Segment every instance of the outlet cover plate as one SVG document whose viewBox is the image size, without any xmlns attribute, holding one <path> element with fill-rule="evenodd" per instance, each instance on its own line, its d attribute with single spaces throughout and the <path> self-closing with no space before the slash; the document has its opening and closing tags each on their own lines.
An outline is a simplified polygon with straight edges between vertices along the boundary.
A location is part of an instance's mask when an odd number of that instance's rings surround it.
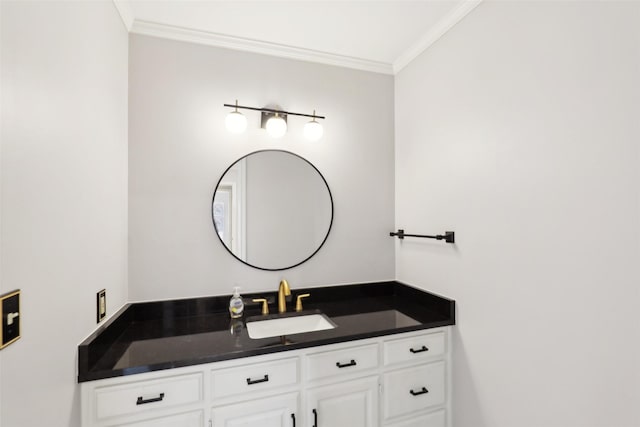
<svg viewBox="0 0 640 427">
<path fill-rule="evenodd" d="M 97 316 L 97 323 L 100 323 L 106 316 L 106 289 L 103 289 L 97 293 L 97 312 L 96 310 Z"/>
</svg>

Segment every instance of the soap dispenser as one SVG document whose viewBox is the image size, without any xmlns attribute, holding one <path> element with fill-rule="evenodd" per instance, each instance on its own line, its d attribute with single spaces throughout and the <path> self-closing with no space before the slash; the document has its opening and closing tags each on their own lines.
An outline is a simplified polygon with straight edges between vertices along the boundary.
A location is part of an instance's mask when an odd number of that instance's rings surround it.
<svg viewBox="0 0 640 427">
<path fill-rule="evenodd" d="M 244 309 L 244 303 L 242 298 L 239 293 L 239 287 L 234 287 L 234 293 L 230 300 L 229 305 L 229 312 L 231 318 L 238 318 L 242 317 Z"/>
</svg>

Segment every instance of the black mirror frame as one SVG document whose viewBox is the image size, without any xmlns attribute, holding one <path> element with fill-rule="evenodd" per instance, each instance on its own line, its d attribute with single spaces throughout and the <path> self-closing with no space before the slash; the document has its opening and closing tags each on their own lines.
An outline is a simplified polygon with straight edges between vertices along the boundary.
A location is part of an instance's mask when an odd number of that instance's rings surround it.
<svg viewBox="0 0 640 427">
<path fill-rule="evenodd" d="M 282 271 L 297 267 L 312 258 L 323 246 L 328 238 L 332 228 L 334 217 L 334 206 L 333 197 L 329 186 L 325 178 L 315 165 L 303 157 L 295 153 L 286 150 L 274 149 L 265 149 L 263 150 L 258 150 L 247 154 L 239 158 L 235 161 L 223 172 L 214 189 L 211 202 L 211 216 L 214 229 L 216 235 L 225 249 L 237 260 L 250 267 L 265 271 Z M 215 223 L 213 207 L 216 192 L 226 174 L 235 164 L 251 155 L 260 153 L 263 152 L 280 152 L 295 156 L 310 165 L 318 174 L 324 183 L 328 192 L 331 205 L 331 216 L 328 229 L 324 238 L 316 250 L 303 260 L 291 266 L 279 268 L 269 268 L 257 266 L 249 263 L 247 261 L 243 260 L 231 251 L 220 237 Z"/>
</svg>

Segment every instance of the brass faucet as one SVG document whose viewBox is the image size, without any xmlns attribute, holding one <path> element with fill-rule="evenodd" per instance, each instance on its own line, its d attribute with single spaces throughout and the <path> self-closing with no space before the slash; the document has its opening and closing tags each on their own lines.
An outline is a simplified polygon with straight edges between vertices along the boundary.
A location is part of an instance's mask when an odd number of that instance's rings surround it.
<svg viewBox="0 0 640 427">
<path fill-rule="evenodd" d="M 264 315 L 268 315 L 269 313 L 268 300 L 265 298 L 257 298 L 259 299 L 254 299 L 251 301 L 258 303 L 262 303 L 262 307 L 261 314 Z"/>
<path fill-rule="evenodd" d="M 290 296 L 291 292 L 290 287 L 287 281 L 284 279 L 279 283 L 278 296 L 278 309 L 280 314 L 286 312 L 286 296 Z"/>
<path fill-rule="evenodd" d="M 310 293 L 305 293 L 307 294 L 301 294 L 297 296 L 296 309 L 295 307 L 296 312 L 302 311 L 303 309 L 302 303 L 302 299 L 310 296 Z"/>
</svg>

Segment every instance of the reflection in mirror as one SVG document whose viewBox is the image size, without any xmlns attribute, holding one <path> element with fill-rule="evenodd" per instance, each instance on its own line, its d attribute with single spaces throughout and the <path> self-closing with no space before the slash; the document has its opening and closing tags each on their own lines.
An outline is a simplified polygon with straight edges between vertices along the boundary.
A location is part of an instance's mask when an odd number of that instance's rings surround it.
<svg viewBox="0 0 640 427">
<path fill-rule="evenodd" d="M 212 216 L 215 229 L 222 243 L 236 258 L 253 267 L 266 270 L 282 270 L 301 264 L 313 256 L 321 247 L 329 234 L 333 218 L 333 205 L 331 193 L 324 178 L 312 164 L 295 154 L 278 150 L 265 150 L 252 153 L 238 160 L 225 171 L 215 190 L 212 206 Z"/>
</svg>

